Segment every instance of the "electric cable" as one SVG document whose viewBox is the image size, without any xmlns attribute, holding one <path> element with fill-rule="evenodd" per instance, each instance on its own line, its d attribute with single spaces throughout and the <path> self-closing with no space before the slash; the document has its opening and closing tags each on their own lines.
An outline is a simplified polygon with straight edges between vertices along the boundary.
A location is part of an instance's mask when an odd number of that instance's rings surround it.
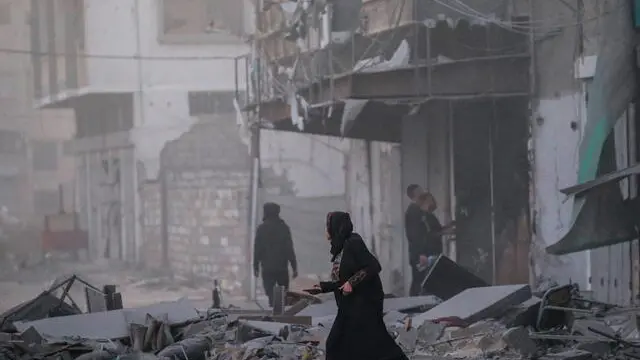
<svg viewBox="0 0 640 360">
<path fill-rule="evenodd" d="M 74 57 L 85 58 L 105 59 L 110 60 L 140 60 L 163 61 L 181 61 L 186 60 L 191 61 L 214 60 L 235 60 L 243 56 L 148 56 L 126 55 L 100 54 L 95 54 L 79 53 L 74 55 Z M 0 53 L 11 54 L 34 55 L 38 55 L 44 57 L 50 56 L 61 57 L 69 56 L 69 54 L 61 53 L 44 52 L 24 49 L 6 48 L 0 47 Z"/>
</svg>

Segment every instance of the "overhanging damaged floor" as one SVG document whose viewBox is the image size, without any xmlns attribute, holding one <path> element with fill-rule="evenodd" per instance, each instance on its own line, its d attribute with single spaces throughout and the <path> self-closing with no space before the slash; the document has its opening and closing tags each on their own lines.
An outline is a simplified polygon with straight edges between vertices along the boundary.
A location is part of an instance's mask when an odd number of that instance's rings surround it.
<svg viewBox="0 0 640 360">
<path fill-rule="evenodd" d="M 311 134 L 353 138 L 397 143 L 401 141 L 401 126 L 403 117 L 411 110 L 411 106 L 404 104 L 389 104 L 379 101 L 367 101 L 359 111 L 349 113 L 350 99 L 324 104 L 310 108 L 302 130 L 292 119 L 290 115 L 272 122 L 271 129 L 298 132 L 303 132 Z"/>
<path fill-rule="evenodd" d="M 328 101 L 330 96 L 337 98 L 368 99 L 385 99 L 392 98 L 409 99 L 417 97 L 428 97 L 442 99 L 453 99 L 465 97 L 527 95 L 529 91 L 528 78 L 529 58 L 527 54 L 459 60 L 452 60 L 439 63 L 412 66 L 408 65 L 397 69 L 366 72 L 367 71 L 338 76 L 331 80 L 326 80 L 302 91 L 303 97 L 313 104 Z"/>
<path fill-rule="evenodd" d="M 496 26 L 473 24 L 466 20 L 424 22 L 410 23 L 369 35 L 377 40 L 368 44 L 360 35 L 353 38 L 353 47 L 350 42 L 300 57 L 293 72 L 293 81 L 297 86 L 296 97 L 315 110 L 307 118 L 307 123 L 302 130 L 298 118 L 290 119 L 297 111 L 302 117 L 302 103 L 292 104 L 293 94 L 283 94 L 277 99 L 261 102 L 259 109 L 261 119 L 273 124 L 273 128 L 280 130 L 302 131 L 307 133 L 399 142 L 399 121 L 416 105 L 435 100 L 457 100 L 520 97 L 529 97 L 529 66 L 528 41 L 526 37 Z M 344 122 L 336 112 L 342 111 L 343 104 L 362 100 L 369 101 L 346 132 Z M 309 84 L 307 75 L 313 69 L 316 81 Z M 276 60 L 279 66 L 288 67 L 286 59 Z M 247 109 L 258 109 L 255 105 Z M 297 79 L 304 74 L 304 79 Z"/>
</svg>

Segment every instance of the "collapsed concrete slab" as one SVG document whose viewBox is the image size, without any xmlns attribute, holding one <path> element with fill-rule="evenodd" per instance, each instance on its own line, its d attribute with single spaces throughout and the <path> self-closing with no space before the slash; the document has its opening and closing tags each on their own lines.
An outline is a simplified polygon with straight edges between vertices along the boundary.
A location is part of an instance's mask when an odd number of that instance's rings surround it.
<svg viewBox="0 0 640 360">
<path fill-rule="evenodd" d="M 483 319 L 498 317 L 506 312 L 510 308 L 523 302 L 531 298 L 532 294 L 529 285 L 507 285 L 503 286 L 497 286 L 473 288 L 466 290 L 426 312 L 414 317 L 414 324 L 418 325 L 426 321 L 430 321 L 445 318 L 457 317 L 468 323 L 473 323 Z"/>
<path fill-rule="evenodd" d="M 424 308 L 428 309 L 435 306 L 441 302 L 436 296 L 420 296 L 418 297 L 413 297 L 391 298 L 384 299 L 383 312 L 395 311 L 402 312 Z M 333 299 L 320 304 L 311 305 L 296 314 L 298 316 L 303 316 L 322 317 L 337 314 L 337 305 Z"/>
<path fill-rule="evenodd" d="M 162 317 L 166 315 L 168 324 L 178 324 L 200 317 L 194 305 L 190 300 L 181 299 L 174 302 L 160 303 L 140 308 L 117 310 L 107 312 L 91 313 L 43 319 L 29 322 L 18 322 L 14 323 L 18 331 L 22 332 L 32 327 L 44 338 L 48 340 L 54 340 L 68 338 L 93 339 L 117 339 L 129 337 L 129 324 L 145 324 L 147 315 L 155 317 Z"/>
</svg>

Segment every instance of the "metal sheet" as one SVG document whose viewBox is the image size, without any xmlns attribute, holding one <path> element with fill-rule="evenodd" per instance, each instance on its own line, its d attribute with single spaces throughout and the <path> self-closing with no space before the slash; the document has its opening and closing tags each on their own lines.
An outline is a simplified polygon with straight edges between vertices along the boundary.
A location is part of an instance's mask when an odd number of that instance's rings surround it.
<svg viewBox="0 0 640 360">
<path fill-rule="evenodd" d="M 590 191 L 586 196 L 576 198 L 574 203 L 575 217 L 571 227 L 565 236 L 557 243 L 547 247 L 547 252 L 557 255 L 565 254 L 608 246 L 632 240 L 637 236 L 633 219 L 633 213 L 629 211 L 629 207 L 624 202 L 618 184 L 614 183 L 608 183 Z M 608 172 L 615 168 L 615 163 L 613 139 L 611 135 L 603 147 L 603 153 L 600 159 L 600 170 Z"/>
<path fill-rule="evenodd" d="M 640 174 L 640 163 L 626 168 L 608 173 L 593 180 L 566 188 L 560 190 L 563 194 L 567 195 L 582 196 L 592 189 L 596 189 L 611 182 L 618 182 L 630 176 Z"/>
<path fill-rule="evenodd" d="M 578 183 L 582 184 L 595 179 L 600 174 L 612 171 L 616 168 L 605 165 L 612 160 L 604 157 L 605 143 L 610 136 L 615 123 L 619 120 L 633 97 L 636 80 L 632 54 L 633 48 L 633 30 L 631 24 L 629 2 L 625 0 L 610 1 L 611 9 L 601 17 L 603 33 L 601 37 L 597 64 L 593 80 L 588 86 L 587 121 L 579 151 Z M 595 191 L 585 196 L 574 199 L 573 219 L 570 231 L 555 244 L 547 247 L 547 252 L 557 255 L 571 253 L 601 247 L 631 240 L 629 235 L 635 230 L 616 220 L 615 216 L 620 214 L 620 207 L 615 205 L 621 202 L 619 188 L 612 187 L 604 190 Z"/>
<path fill-rule="evenodd" d="M 452 260 L 441 254 L 427 273 L 422 283 L 422 288 L 425 293 L 432 294 L 443 300 L 447 300 L 467 289 L 472 288 L 490 286 L 485 281 L 476 276 L 466 269 L 452 261 Z"/>
</svg>

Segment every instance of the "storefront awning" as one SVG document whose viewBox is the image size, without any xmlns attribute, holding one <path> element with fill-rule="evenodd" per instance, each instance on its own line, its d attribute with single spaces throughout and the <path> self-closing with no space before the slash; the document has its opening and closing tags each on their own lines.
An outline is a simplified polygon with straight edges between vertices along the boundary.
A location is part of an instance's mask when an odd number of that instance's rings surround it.
<svg viewBox="0 0 640 360">
<path fill-rule="evenodd" d="M 579 151 L 578 186 L 573 188 L 589 188 L 588 184 L 602 183 L 586 191 L 577 191 L 574 197 L 573 222 L 567 234 L 555 244 L 548 247 L 546 252 L 557 255 L 572 253 L 612 245 L 636 238 L 636 231 L 623 201 L 618 182 L 600 180 L 598 176 L 615 171 L 615 146 L 612 133 L 614 125 L 622 116 L 632 99 L 635 92 L 635 74 L 633 60 L 633 30 L 630 22 L 628 1 L 617 1 L 614 9 L 604 15 L 600 49 L 593 79 L 587 88 L 587 119 Z"/>
<path fill-rule="evenodd" d="M 401 126 L 403 117 L 411 110 L 411 106 L 404 104 L 392 104 L 381 101 L 343 99 L 309 106 L 304 110 L 292 112 L 290 106 L 288 112 L 279 118 L 266 118 L 268 124 L 265 128 L 284 131 L 301 132 L 309 134 L 398 143 L 401 141 Z M 305 113 L 295 120 L 292 114 Z"/>
</svg>

